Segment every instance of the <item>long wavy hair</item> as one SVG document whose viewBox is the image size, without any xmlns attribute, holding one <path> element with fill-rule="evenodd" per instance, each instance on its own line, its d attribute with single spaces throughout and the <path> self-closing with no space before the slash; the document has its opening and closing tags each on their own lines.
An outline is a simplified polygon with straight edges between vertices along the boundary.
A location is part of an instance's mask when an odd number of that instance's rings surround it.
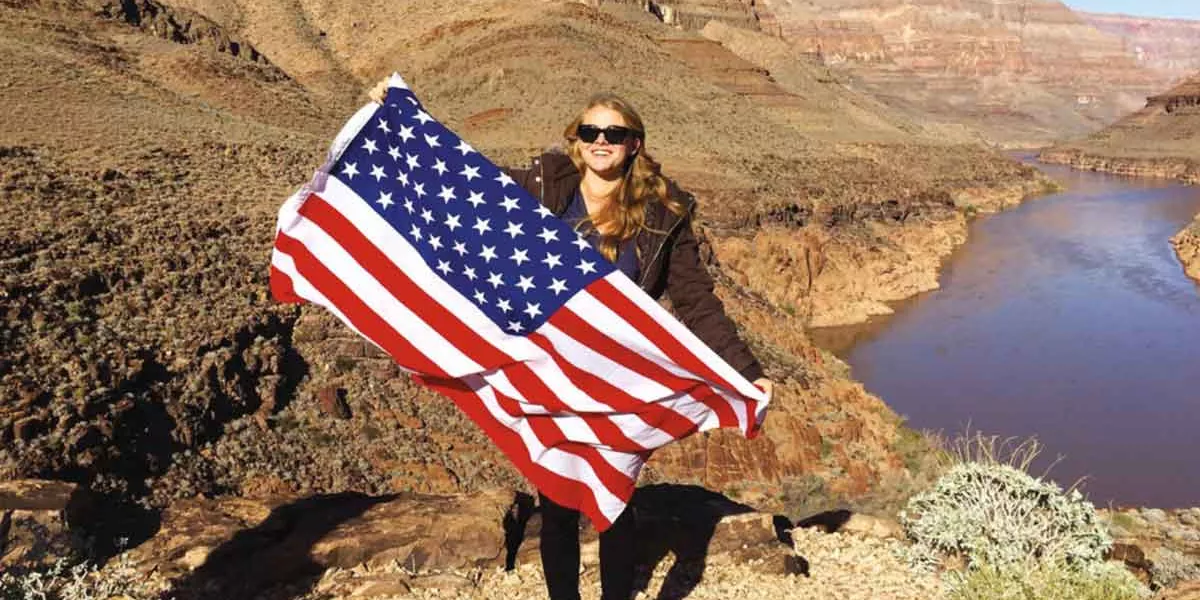
<svg viewBox="0 0 1200 600">
<path fill-rule="evenodd" d="M 600 106 L 613 110 L 621 114 L 627 126 L 635 130 L 642 145 L 626 159 L 623 178 L 613 196 L 602 211 L 590 219 L 591 226 L 600 236 L 601 241 L 599 251 L 609 260 L 615 260 L 621 244 L 637 235 L 642 229 L 651 230 L 645 224 L 645 207 L 652 202 L 660 202 L 676 215 L 683 215 L 684 207 L 670 196 L 666 179 L 661 174 L 661 165 L 646 152 L 645 129 L 642 119 L 631 104 L 614 94 L 603 93 L 593 96 L 565 129 L 563 135 L 567 142 L 567 153 L 581 174 L 585 173 L 586 166 L 582 158 L 577 129 L 587 112 L 593 108 Z"/>
</svg>

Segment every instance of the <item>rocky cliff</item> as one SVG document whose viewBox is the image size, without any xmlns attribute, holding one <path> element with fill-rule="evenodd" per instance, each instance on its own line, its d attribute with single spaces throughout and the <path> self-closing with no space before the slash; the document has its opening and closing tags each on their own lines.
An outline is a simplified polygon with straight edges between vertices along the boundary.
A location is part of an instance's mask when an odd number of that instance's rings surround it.
<svg viewBox="0 0 1200 600">
<path fill-rule="evenodd" d="M 1034 142 L 1087 133 L 1138 107 L 1141 99 L 1168 79 L 1141 66 L 1133 53 L 1116 38 L 1098 31 L 1057 0 L 951 2 L 943 0 L 818 0 L 802 3 L 768 0 L 764 3 L 780 24 L 783 36 L 832 64 L 841 65 L 873 91 L 900 105 L 979 128 L 990 138 L 1002 142 Z"/>
<path fill-rule="evenodd" d="M 1124 47 L 1134 55 L 1141 64 L 1165 73 L 1174 78 L 1186 77 L 1200 69 L 1200 21 L 1180 19 L 1166 19 L 1109 14 L 1087 13 L 1079 12 L 1080 16 L 1089 24 L 1098 30 L 1120 39 Z"/>
<path fill-rule="evenodd" d="M 361 91 L 393 68 L 402 71 L 434 113 L 498 161 L 518 165 L 549 144 L 591 90 L 610 89 L 629 96 L 652 125 L 648 144 L 682 186 L 699 195 L 705 257 L 728 309 L 780 387 L 766 434 L 752 443 L 723 433 L 694 437 L 657 455 L 646 478 L 741 490 L 763 502 L 864 494 L 886 481 L 902 486 L 919 460 L 897 417 L 806 339 L 809 324 L 853 320 L 887 309 L 884 301 L 936 285 L 932 273 L 965 231 L 964 202 L 979 196 L 1014 202 L 1040 188 L 1036 173 L 976 145 L 952 144 L 826 76 L 823 65 L 797 62 L 777 80 L 761 65 L 771 57 L 731 51 L 737 45 L 668 27 L 638 6 L 477 0 L 454 4 L 192 0 L 166 5 L 95 0 L 0 2 L 0 50 L 7 76 L 0 84 L 0 265 L 0 478 L 39 477 L 78 481 L 136 517 L 195 496 L 258 497 L 344 492 L 457 492 L 524 485 L 487 439 L 449 403 L 400 376 L 393 364 L 319 309 L 276 305 L 267 295 L 266 268 L 277 207 L 320 164 L 331 135 L 365 99 Z"/>
</svg>

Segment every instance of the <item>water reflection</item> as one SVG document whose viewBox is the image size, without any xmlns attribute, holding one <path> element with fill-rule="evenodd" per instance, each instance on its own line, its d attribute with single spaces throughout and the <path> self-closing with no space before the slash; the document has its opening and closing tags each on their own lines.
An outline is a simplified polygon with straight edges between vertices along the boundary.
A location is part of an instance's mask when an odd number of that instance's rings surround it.
<svg viewBox="0 0 1200 600">
<path fill-rule="evenodd" d="M 1037 436 L 1047 448 L 1048 459 L 1065 455 L 1050 475 L 1066 484 L 1088 475 L 1084 488 L 1095 501 L 1170 507 L 1200 505 L 1200 434 L 1200 288 L 1185 276 L 1167 240 L 1200 212 L 1200 188 L 1150 180 L 1136 180 L 1043 166 L 1044 171 L 1063 182 L 1069 190 L 972 223 L 969 241 L 953 255 L 942 275 L 942 289 L 905 301 L 893 315 L 863 325 L 814 331 L 816 341 L 849 361 L 858 379 L 917 427 L 957 432 L 968 426 L 999 435 Z"/>
</svg>

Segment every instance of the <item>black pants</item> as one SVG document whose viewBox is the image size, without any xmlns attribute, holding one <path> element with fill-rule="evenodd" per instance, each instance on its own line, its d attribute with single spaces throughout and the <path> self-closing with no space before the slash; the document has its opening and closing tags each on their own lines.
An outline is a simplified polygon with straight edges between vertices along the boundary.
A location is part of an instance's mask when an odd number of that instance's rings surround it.
<svg viewBox="0 0 1200 600">
<path fill-rule="evenodd" d="M 579 526 L 580 513 L 576 510 L 564 507 L 539 494 L 542 518 L 540 541 L 540 552 L 550 600 L 580 600 L 579 577 L 580 559 Z M 629 600 L 633 591 L 636 550 L 634 541 L 635 527 L 632 510 L 627 508 L 609 529 L 600 534 L 600 571 L 603 600 Z"/>
</svg>

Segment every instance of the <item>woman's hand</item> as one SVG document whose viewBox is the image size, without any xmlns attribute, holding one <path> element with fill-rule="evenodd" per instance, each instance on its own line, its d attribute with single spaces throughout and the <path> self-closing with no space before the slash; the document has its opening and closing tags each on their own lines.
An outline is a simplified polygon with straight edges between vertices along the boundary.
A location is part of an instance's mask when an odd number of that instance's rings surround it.
<svg viewBox="0 0 1200 600">
<path fill-rule="evenodd" d="M 389 77 L 385 77 L 374 86 L 368 93 L 369 98 L 374 102 L 378 104 L 383 104 L 385 99 L 388 87 Z"/>
<path fill-rule="evenodd" d="M 765 392 L 769 402 L 772 399 L 773 395 L 773 382 L 765 377 L 763 377 L 754 381 L 753 383 Z"/>
</svg>

